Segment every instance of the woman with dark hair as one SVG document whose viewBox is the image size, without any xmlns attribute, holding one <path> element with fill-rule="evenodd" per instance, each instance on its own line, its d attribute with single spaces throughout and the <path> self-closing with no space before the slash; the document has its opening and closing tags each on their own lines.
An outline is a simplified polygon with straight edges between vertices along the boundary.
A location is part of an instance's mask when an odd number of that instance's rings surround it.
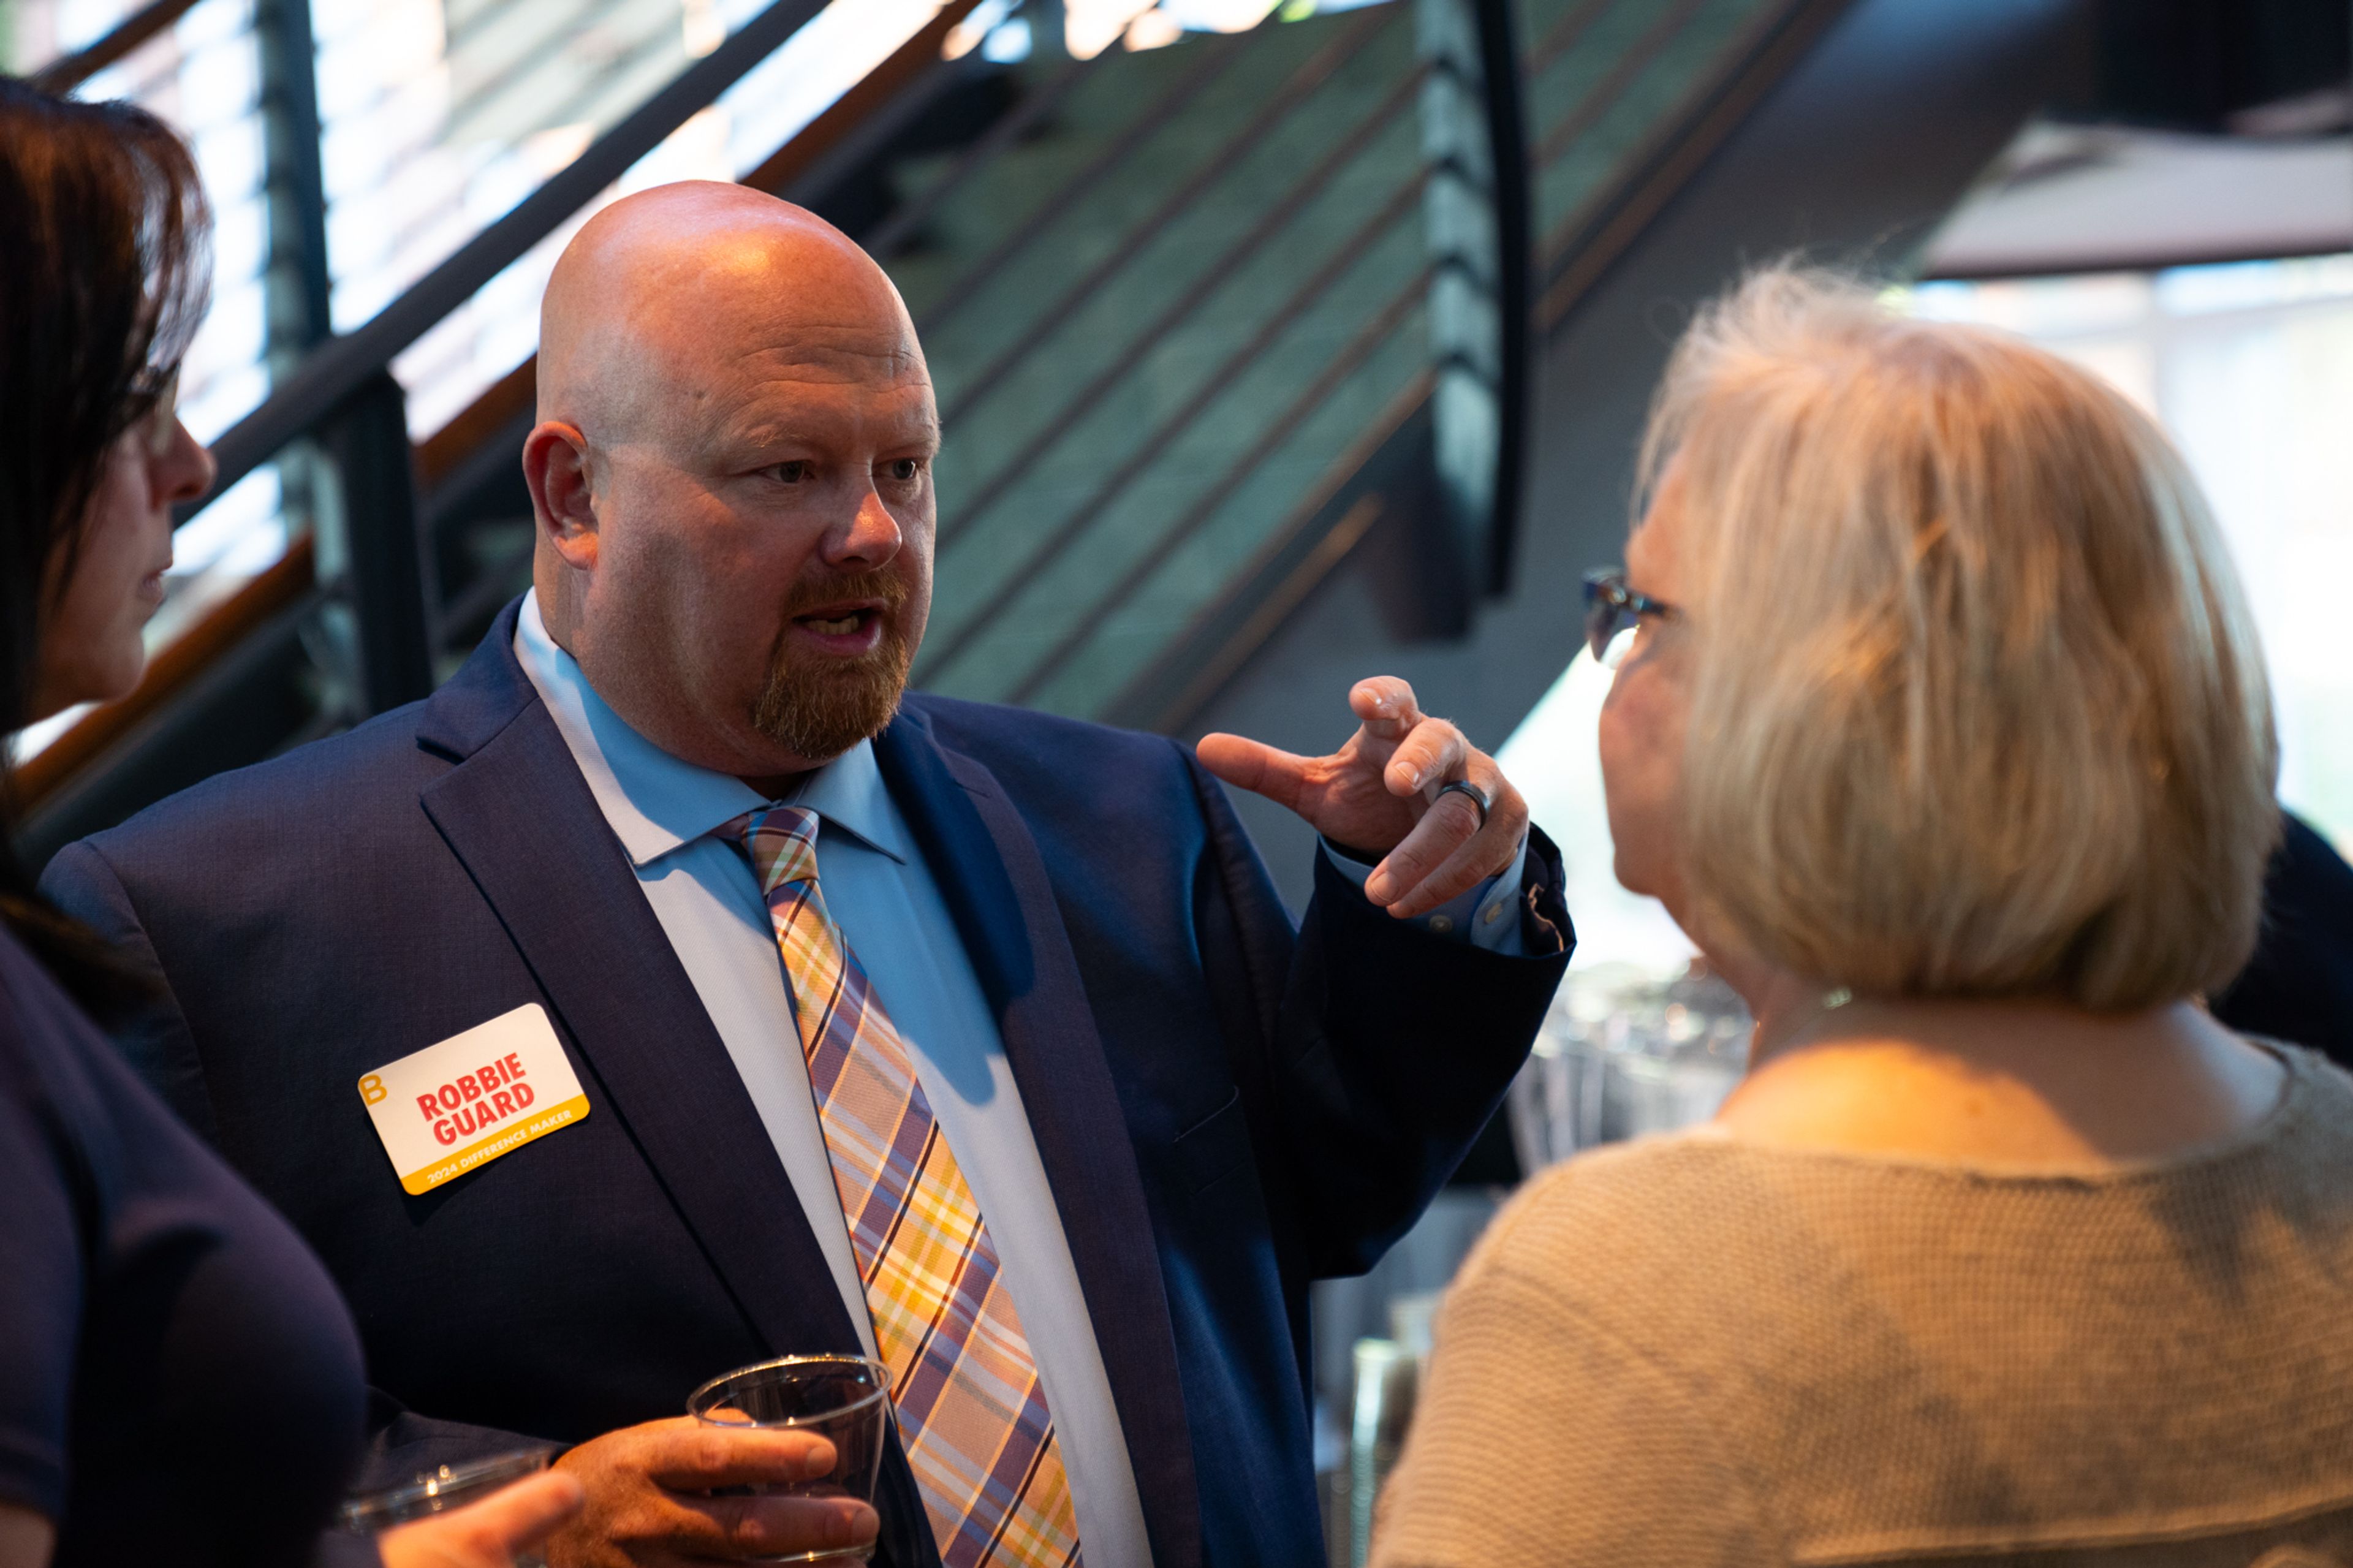
<svg viewBox="0 0 2353 1568">
<path fill-rule="evenodd" d="M 91 1025 L 133 985 L 96 937 L 45 905 L 15 857 L 0 850 L 0 1568 L 72 1563 L 279 1564 L 308 1562 L 361 1452 L 365 1399 L 355 1328 L 322 1267 L 293 1232 L 142 1086 Z M 206 304 L 207 216 L 187 150 L 164 124 L 133 106 L 61 101 L 0 77 L 0 731 L 131 690 L 144 663 L 141 627 L 161 601 L 174 506 L 206 490 L 214 465 L 174 412 L 175 372 Z M 544 1474 L 477 1505 L 350 1546 L 395 1568 L 499 1568 L 578 1509 L 577 1482 Z M 0 826 L 13 827 L 13 809 L 0 790 Z"/>
</svg>

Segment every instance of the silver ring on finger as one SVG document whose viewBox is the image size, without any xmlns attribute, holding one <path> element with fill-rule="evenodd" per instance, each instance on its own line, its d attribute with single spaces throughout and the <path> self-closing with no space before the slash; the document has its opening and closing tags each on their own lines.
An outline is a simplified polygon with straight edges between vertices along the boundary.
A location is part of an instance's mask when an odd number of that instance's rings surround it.
<svg viewBox="0 0 2353 1568">
<path fill-rule="evenodd" d="M 1483 829 L 1489 818 L 1492 803 L 1488 795 L 1476 785 L 1466 779 L 1457 779 L 1440 785 L 1432 798 L 1432 804 L 1449 794 L 1461 794 L 1472 802 L 1477 809 L 1480 828 Z"/>
</svg>

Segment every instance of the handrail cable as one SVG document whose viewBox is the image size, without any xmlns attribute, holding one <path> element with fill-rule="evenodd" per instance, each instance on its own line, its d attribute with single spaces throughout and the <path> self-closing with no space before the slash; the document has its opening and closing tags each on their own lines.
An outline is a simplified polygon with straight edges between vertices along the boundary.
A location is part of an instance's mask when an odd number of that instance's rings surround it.
<svg viewBox="0 0 2353 1568">
<path fill-rule="evenodd" d="M 892 254 L 974 170 L 997 156 L 1060 104 L 1082 78 L 1107 55 L 1100 53 L 1084 60 L 1072 60 L 1039 89 L 1025 96 L 1018 106 L 1001 117 L 921 194 L 902 205 L 866 241 L 865 247 L 879 259 Z"/>
<path fill-rule="evenodd" d="M 1033 579 L 1047 560 L 1064 550 L 1098 521 L 1112 499 L 1166 451 L 1166 447 L 1282 336 L 1310 306 L 1359 260 L 1373 241 L 1409 213 L 1428 182 L 1428 171 L 1419 171 L 1377 212 L 1336 247 L 1314 274 L 1292 292 L 1247 342 L 1227 358 L 1178 409 L 1165 418 L 1051 534 L 1030 549 L 1000 587 L 947 638 L 919 673 L 934 675 L 962 655 Z"/>
<path fill-rule="evenodd" d="M 1575 260 L 1555 273 L 1534 305 L 1538 330 L 1552 331 L 1646 225 L 1814 41 L 1851 5 L 1852 0 L 1786 0 L 1759 17 L 1744 37 L 1727 66 L 1688 91 L 1641 154 L 1629 161 L 1635 174 L 1610 183 L 1540 238 L 1539 270 L 1550 270 L 1574 247 Z"/>
<path fill-rule="evenodd" d="M 976 264 L 957 275 L 955 292 L 926 306 L 914 319 L 918 338 L 933 331 L 978 293 L 1039 232 L 1061 217 L 1132 153 L 1241 62 L 1245 52 L 1229 37 L 1206 40 L 1195 67 L 1035 211 L 1028 215 Z"/>
<path fill-rule="evenodd" d="M 100 70 L 116 63 L 161 33 L 195 6 L 198 0 L 151 0 L 150 4 L 83 48 L 53 60 L 32 72 L 25 79 L 35 90 L 62 96 Z"/>
<path fill-rule="evenodd" d="M 1106 721 L 1124 727 L 1172 731 L 1234 673 L 1314 587 L 1361 539 L 1385 510 L 1377 490 L 1360 494 L 1332 529 L 1282 580 L 1205 664 L 1179 663 L 1197 647 L 1203 633 L 1229 616 L 1230 593 L 1198 607 L 1159 657 L 1130 680 L 1108 707 Z M 1358 437 L 1335 458 L 1237 575 L 1238 582 L 1249 583 L 1296 549 L 1308 529 L 1430 397 L 1438 381 L 1435 368 L 1426 365 L 1395 393 Z M 1145 710 L 1145 702 L 1174 684 L 1176 691 Z"/>
<path fill-rule="evenodd" d="M 1362 49 L 1400 13 L 1385 6 L 1373 8 L 1353 19 L 1343 32 L 1299 66 L 1208 161 L 1198 168 L 1149 215 L 1128 231 L 1118 246 L 1043 310 L 1034 313 L 1025 333 L 957 388 L 954 403 L 940 411 L 942 426 L 948 426 L 983 399 L 1162 231 L 1245 157 L 1258 149 L 1272 128 Z"/>
<path fill-rule="evenodd" d="M 1577 138 L 1586 133 L 1630 88 L 1637 78 L 1654 62 L 1708 0 L 1681 0 L 1660 15 L 1603 79 L 1590 89 L 1576 109 L 1539 141 L 1532 161 L 1540 169 L 1557 160 Z"/>
<path fill-rule="evenodd" d="M 1549 68 L 1557 59 L 1579 44 L 1616 0 L 1586 0 L 1585 4 L 1567 12 L 1526 56 L 1522 68 L 1524 77 L 1532 78 Z"/>
<path fill-rule="evenodd" d="M 1261 218 L 1109 363 L 1044 421 L 1022 449 L 1003 463 L 973 496 L 965 498 L 954 521 L 942 521 L 937 538 L 943 545 L 984 513 L 1047 451 L 1070 433 L 1077 419 L 1250 259 L 1273 236 L 1288 226 L 1340 171 L 1362 154 L 1367 144 L 1420 87 L 1430 68 L 1420 63 L 1401 80 L 1390 94 L 1340 137 L 1328 153 L 1271 204 Z"/>
<path fill-rule="evenodd" d="M 1377 315 L 1361 326 L 1317 379 L 1264 429 L 1258 441 L 1105 593 L 1097 595 L 1088 610 L 1015 688 L 1009 700 L 1018 704 L 1028 701 L 1069 662 L 1110 616 L 1184 545 L 1309 416 L 1397 331 L 1417 305 L 1424 304 L 1435 267 L 1424 267 Z"/>
</svg>

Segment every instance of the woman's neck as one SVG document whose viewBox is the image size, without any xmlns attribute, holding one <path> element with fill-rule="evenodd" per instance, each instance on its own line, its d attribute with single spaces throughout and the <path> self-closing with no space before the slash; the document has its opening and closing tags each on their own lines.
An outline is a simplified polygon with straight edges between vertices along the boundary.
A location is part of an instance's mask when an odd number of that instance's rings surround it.
<svg viewBox="0 0 2353 1568">
<path fill-rule="evenodd" d="M 1753 974 L 1735 977 L 1759 1021 L 1747 1074 L 1716 1118 L 1727 1133 L 1755 1142 L 2036 1168 L 2090 1168 L 2175 1156 L 2227 1141 L 2260 1123 L 2279 1102 L 2284 1072 L 2276 1058 L 2241 1041 L 2189 1002 L 2126 1015 L 2100 1015 L 2055 1002 L 1844 1000 L 1790 976 Z"/>
</svg>

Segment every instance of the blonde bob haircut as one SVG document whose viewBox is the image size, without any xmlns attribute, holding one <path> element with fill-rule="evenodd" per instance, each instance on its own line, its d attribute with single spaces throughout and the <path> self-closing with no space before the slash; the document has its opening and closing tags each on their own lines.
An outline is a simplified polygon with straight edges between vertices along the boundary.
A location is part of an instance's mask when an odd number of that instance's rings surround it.
<svg viewBox="0 0 2353 1568">
<path fill-rule="evenodd" d="M 1671 474 L 1679 490 L 1692 696 L 1683 794 L 1688 873 L 1699 915 L 1788 972 L 1879 997 L 2040 998 L 2114 1013 L 2218 990 L 2243 967 L 2256 939 L 2263 868 L 2280 833 L 2270 700 L 2255 635 L 2217 529 L 2181 460 L 2149 418 L 2087 373 L 2006 334 L 1899 317 L 1856 279 L 1782 267 L 1758 272 L 1700 312 L 1672 354 L 1643 443 L 1643 493 Z"/>
</svg>

